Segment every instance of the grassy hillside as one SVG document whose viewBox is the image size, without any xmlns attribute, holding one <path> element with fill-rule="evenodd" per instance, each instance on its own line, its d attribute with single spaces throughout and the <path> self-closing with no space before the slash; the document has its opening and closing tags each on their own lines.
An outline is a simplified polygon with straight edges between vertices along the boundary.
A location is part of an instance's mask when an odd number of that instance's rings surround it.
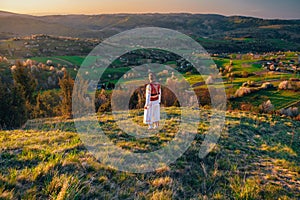
<svg viewBox="0 0 300 200">
<path fill-rule="evenodd" d="M 75 131 L 72 120 L 64 121 L 57 119 L 36 120 L 26 124 L 27 130 L 0 131 L 0 199 L 145 199 L 248 199 L 299 199 L 300 177 L 300 123 L 275 116 L 267 115 L 258 116 L 248 113 L 236 112 L 227 114 L 226 127 L 215 149 L 203 161 L 198 158 L 199 147 L 204 138 L 207 128 L 207 121 L 203 121 L 199 126 L 199 131 L 192 145 L 184 155 L 168 167 L 162 168 L 153 173 L 139 174 L 126 173 L 117 171 L 98 162 L 94 158 L 85 148 Z M 111 114 L 105 114 L 100 117 L 100 124 L 106 131 L 108 137 L 121 147 L 134 151 L 138 150 L 143 151 L 144 147 L 160 148 L 173 138 L 172 132 L 177 128 L 179 110 L 175 108 L 166 108 L 167 117 L 161 131 L 153 137 L 144 139 L 133 139 L 125 134 L 119 134 Z M 131 111 L 133 121 L 141 124 L 142 110 Z M 201 114 L 205 120 L 210 116 L 210 112 L 202 110 Z"/>
</svg>

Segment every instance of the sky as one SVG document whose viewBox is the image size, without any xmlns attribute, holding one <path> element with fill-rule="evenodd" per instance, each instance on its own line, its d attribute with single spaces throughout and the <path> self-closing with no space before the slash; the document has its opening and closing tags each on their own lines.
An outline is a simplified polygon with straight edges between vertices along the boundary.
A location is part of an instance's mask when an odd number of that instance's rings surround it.
<svg viewBox="0 0 300 200">
<path fill-rule="evenodd" d="M 0 0 L 0 10 L 26 14 L 38 15 L 61 14 L 95 14 L 118 13 L 179 13 L 183 12 L 188 13 L 209 13 L 225 15 L 227 16 L 236 15 L 250 16 L 263 18 L 296 19 L 300 19 L 300 0 Z"/>
</svg>

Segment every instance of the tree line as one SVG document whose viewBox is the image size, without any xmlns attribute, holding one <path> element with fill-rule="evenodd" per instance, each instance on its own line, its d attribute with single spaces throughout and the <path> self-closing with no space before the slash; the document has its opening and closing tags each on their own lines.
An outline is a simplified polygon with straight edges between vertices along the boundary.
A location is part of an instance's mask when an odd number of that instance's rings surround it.
<svg viewBox="0 0 300 200">
<path fill-rule="evenodd" d="M 72 118 L 72 100 L 74 81 L 65 69 L 63 76 L 58 77 L 58 82 L 59 88 L 49 89 L 46 90 L 38 86 L 39 82 L 34 71 L 30 65 L 27 65 L 22 62 L 16 62 L 11 71 L 12 77 L 12 81 L 8 81 L 0 78 L 0 90 L 2 91 L 0 94 L 0 129 L 9 129 L 20 128 L 29 119 L 55 117 L 59 116 L 65 118 Z M 79 91 L 75 90 L 74 95 L 77 95 L 82 105 L 86 103 L 92 103 L 95 107 L 95 112 L 101 113 L 106 112 L 110 112 L 112 107 L 111 103 L 120 103 L 120 105 L 127 102 L 122 102 L 128 94 L 117 88 L 112 88 L 112 90 L 108 90 L 104 88 L 96 91 L 95 98 L 82 95 L 81 91 L 86 91 L 88 87 L 88 83 L 79 77 L 80 85 Z M 162 97 L 161 102 L 165 107 L 181 105 L 173 91 L 185 91 L 189 89 L 189 85 L 184 81 L 180 81 L 173 77 L 168 77 L 165 86 L 162 83 Z M 128 109 L 143 109 L 145 102 L 145 90 L 146 86 L 139 86 L 131 95 L 128 107 Z M 210 96 L 207 88 L 194 89 L 200 105 L 210 105 Z M 116 101 L 111 101 L 113 91 L 118 97 Z M 89 100 L 94 98 L 94 103 Z"/>
<path fill-rule="evenodd" d="M 37 88 L 38 84 L 29 67 L 24 66 L 22 62 L 17 61 L 14 67 L 11 71 L 12 75 L 12 81 L 8 81 L 1 77 L 0 78 L 0 91 L 1 89 L 0 98 L 0 129 L 11 129 L 20 127 L 29 119 L 44 117 L 51 117 L 58 116 L 71 117 L 71 108 L 72 104 L 71 102 L 73 86 L 74 81 L 65 70 L 63 77 L 59 79 L 59 83 L 60 91 L 50 90 L 42 91 Z"/>
</svg>

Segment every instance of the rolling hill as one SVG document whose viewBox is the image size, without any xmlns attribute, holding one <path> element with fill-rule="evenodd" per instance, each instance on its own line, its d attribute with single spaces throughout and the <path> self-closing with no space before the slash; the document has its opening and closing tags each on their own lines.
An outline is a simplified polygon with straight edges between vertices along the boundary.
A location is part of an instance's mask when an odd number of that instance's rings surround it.
<svg viewBox="0 0 300 200">
<path fill-rule="evenodd" d="M 232 16 L 228 17 L 220 15 L 210 14 L 189 14 L 185 13 L 171 14 L 112 14 L 90 15 L 60 15 L 38 16 L 24 15 L 0 11 L 0 39 L 27 36 L 33 34 L 45 34 L 57 36 L 64 36 L 84 38 L 91 38 L 102 39 L 123 31 L 138 27 L 160 27 L 172 29 L 185 33 L 199 41 L 204 47 L 213 52 L 223 52 L 227 51 L 231 52 L 248 51 L 261 52 L 265 51 L 288 50 L 299 50 L 300 46 L 300 20 L 271 20 L 239 16 Z"/>
</svg>

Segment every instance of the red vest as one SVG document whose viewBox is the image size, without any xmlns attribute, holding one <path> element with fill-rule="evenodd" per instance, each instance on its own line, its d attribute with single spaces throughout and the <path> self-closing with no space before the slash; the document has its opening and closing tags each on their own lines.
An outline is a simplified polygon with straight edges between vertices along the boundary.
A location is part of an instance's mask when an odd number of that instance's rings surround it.
<svg viewBox="0 0 300 200">
<path fill-rule="evenodd" d="M 159 99 L 160 91 L 160 84 L 152 84 L 150 83 L 151 90 L 151 94 L 150 101 L 155 101 Z M 156 89 L 155 87 L 156 85 Z"/>
</svg>

